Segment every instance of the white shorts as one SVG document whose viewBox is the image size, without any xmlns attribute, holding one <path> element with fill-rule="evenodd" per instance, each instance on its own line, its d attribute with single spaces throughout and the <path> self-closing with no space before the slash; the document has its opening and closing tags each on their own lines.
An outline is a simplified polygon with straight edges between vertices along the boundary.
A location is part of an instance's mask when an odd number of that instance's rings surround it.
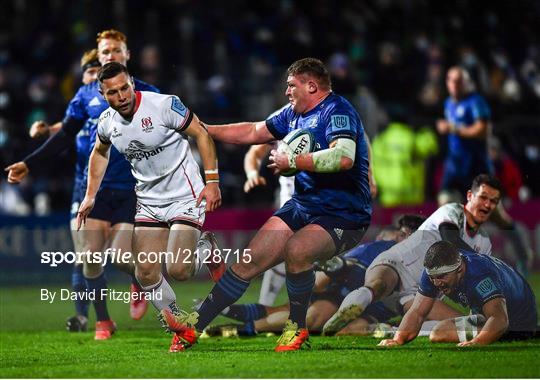
<svg viewBox="0 0 540 380">
<path fill-rule="evenodd" d="M 389 266 L 397 272 L 400 281 L 399 286 L 399 301 L 401 305 L 413 299 L 418 289 L 423 269 L 423 263 L 427 249 L 433 242 L 424 235 L 422 240 L 420 235 L 410 237 L 392 247 L 375 258 L 369 267 L 368 270 L 376 266 L 383 265 Z"/>
<path fill-rule="evenodd" d="M 166 204 L 158 205 L 146 205 L 137 201 L 135 220 L 135 226 L 168 227 L 173 224 L 183 224 L 190 225 L 201 230 L 205 220 L 205 201 L 201 202 L 200 206 L 196 206 L 196 199 L 191 198 L 187 200 L 181 200 Z"/>
</svg>

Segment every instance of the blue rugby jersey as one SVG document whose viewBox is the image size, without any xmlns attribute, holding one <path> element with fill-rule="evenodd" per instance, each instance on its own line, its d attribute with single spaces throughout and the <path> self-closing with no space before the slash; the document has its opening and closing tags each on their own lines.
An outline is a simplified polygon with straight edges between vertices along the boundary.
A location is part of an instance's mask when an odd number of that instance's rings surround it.
<svg viewBox="0 0 540 380">
<path fill-rule="evenodd" d="M 448 154 L 446 162 L 446 170 L 450 172 L 455 177 L 466 178 L 470 176 L 473 177 L 480 173 L 492 173 L 493 171 L 487 150 L 487 143 L 486 139 L 465 139 L 453 134 L 448 134 Z M 488 105 L 483 97 L 477 93 L 470 93 L 464 98 L 456 101 L 450 97 L 445 101 L 444 110 L 446 120 L 453 124 L 458 128 L 468 128 L 481 119 L 489 121 L 491 117 L 491 113 Z"/>
<path fill-rule="evenodd" d="M 368 170 L 369 166 L 367 144 L 365 139 L 363 126 L 359 115 L 350 103 L 344 97 L 331 93 L 314 108 L 304 114 L 298 114 L 293 111 L 291 105 L 286 106 L 269 117 L 266 121 L 267 128 L 277 140 L 281 140 L 291 131 L 301 129 L 309 130 L 314 134 L 316 142 L 316 150 L 327 149 L 332 141 L 338 138 L 348 138 L 356 141 L 356 154 L 354 166 L 350 170 L 333 173 L 318 173 L 302 171 L 295 175 L 295 190 L 292 200 L 297 204 L 299 209 L 311 215 L 330 215 L 361 223 L 369 223 L 371 218 L 371 199 L 368 178 Z"/>
<path fill-rule="evenodd" d="M 461 251 L 462 258 L 466 265 L 466 271 L 462 281 L 448 297 L 466 307 L 470 307 L 473 313 L 482 315 L 482 307 L 486 302 L 499 297 L 505 298 L 509 322 L 508 331 L 535 331 L 537 323 L 537 314 L 535 298 L 533 293 L 526 280 L 510 267 L 499 259 L 494 257 L 472 252 Z M 424 269 L 419 286 L 419 293 L 425 296 L 435 298 L 439 293 Z"/>
</svg>

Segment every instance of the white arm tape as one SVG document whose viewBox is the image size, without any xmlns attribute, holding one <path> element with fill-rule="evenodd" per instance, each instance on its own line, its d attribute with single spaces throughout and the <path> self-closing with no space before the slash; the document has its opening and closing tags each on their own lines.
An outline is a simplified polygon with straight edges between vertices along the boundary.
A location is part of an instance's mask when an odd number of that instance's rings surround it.
<svg viewBox="0 0 540 380">
<path fill-rule="evenodd" d="M 330 148 L 315 152 L 312 154 L 315 172 L 331 173 L 340 171 L 341 158 L 346 157 L 351 159 L 354 164 L 356 148 L 356 143 L 354 140 L 347 138 L 338 138 L 335 145 L 331 148 Z"/>
</svg>

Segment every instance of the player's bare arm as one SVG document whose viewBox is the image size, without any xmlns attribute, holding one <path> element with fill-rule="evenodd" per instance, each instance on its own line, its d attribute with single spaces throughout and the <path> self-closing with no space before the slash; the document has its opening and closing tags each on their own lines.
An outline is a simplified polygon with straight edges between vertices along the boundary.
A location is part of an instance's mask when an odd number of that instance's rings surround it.
<svg viewBox="0 0 540 380">
<path fill-rule="evenodd" d="M 330 143 L 328 149 L 324 149 L 313 153 L 301 154 L 294 156 L 291 151 L 286 151 L 282 152 L 272 149 L 270 159 L 271 163 L 268 167 L 274 171 L 274 174 L 278 174 L 292 168 L 302 171 L 307 171 L 325 173 L 334 173 L 340 171 L 348 170 L 352 168 L 354 164 L 356 148 L 356 144 L 352 139 L 346 138 L 338 138 Z"/>
<path fill-rule="evenodd" d="M 205 172 L 206 185 L 200 194 L 197 203 L 197 207 L 203 199 L 206 199 L 206 211 L 209 212 L 213 211 L 221 205 L 221 195 L 219 187 L 219 181 L 218 164 L 216 150 L 214 142 L 208 131 L 203 126 L 195 114 L 190 124 L 185 131 L 187 135 L 195 139 L 203 164 Z"/>
<path fill-rule="evenodd" d="M 406 313 L 393 339 L 386 339 L 380 342 L 378 346 L 391 346 L 402 345 L 411 341 L 416 338 L 421 328 L 423 322 L 426 320 L 427 316 L 432 308 L 435 301 L 433 298 L 427 297 L 417 293 L 411 307 Z"/>
<path fill-rule="evenodd" d="M 509 323 L 505 299 L 501 297 L 490 300 L 484 304 L 482 313 L 486 318 L 486 322 L 477 336 L 469 341 L 466 341 L 458 344 L 458 346 L 481 345 L 486 345 L 495 342 L 504 334 L 508 327 Z"/>
<path fill-rule="evenodd" d="M 203 124 L 207 129 L 210 136 L 216 140 L 229 143 L 238 144 L 249 145 L 266 143 L 275 140 L 274 136 L 270 132 L 267 127 L 265 121 L 261 121 L 257 122 L 244 122 L 231 124 L 217 125 L 211 125 Z"/>
<path fill-rule="evenodd" d="M 77 213 L 77 229 L 79 229 L 86 220 L 94 205 L 96 196 L 102 181 L 109 162 L 109 156 L 111 144 L 103 143 L 99 137 L 96 139 L 96 143 L 89 159 L 88 168 L 88 180 L 86 193 Z"/>
<path fill-rule="evenodd" d="M 261 186 L 265 186 L 267 183 L 265 178 L 259 174 L 260 167 L 263 159 L 271 150 L 271 145 L 268 144 L 252 145 L 244 157 L 244 169 L 246 176 L 246 181 L 244 185 L 244 192 L 249 193 L 254 187 Z"/>
<path fill-rule="evenodd" d="M 19 161 L 6 167 L 4 170 L 9 173 L 7 179 L 9 183 L 18 184 L 28 175 L 29 171 L 27 164 L 23 161 Z"/>
<path fill-rule="evenodd" d="M 49 125 L 40 119 L 39 121 L 35 121 L 32 125 L 30 129 L 29 134 L 31 138 L 48 137 L 58 132 L 62 127 L 62 122 L 58 122 L 52 125 Z"/>
<path fill-rule="evenodd" d="M 479 119 L 472 125 L 467 128 L 459 128 L 455 129 L 454 133 L 458 136 L 465 139 L 484 139 L 488 137 L 489 125 L 487 120 L 483 119 Z"/>
</svg>

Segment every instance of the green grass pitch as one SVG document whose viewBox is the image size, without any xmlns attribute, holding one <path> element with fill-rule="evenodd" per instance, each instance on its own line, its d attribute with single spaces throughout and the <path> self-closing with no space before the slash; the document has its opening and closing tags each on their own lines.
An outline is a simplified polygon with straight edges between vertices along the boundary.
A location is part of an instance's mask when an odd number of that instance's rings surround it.
<svg viewBox="0 0 540 380">
<path fill-rule="evenodd" d="M 183 353 L 171 354 L 167 352 L 170 339 L 160 328 L 152 310 L 140 321 L 129 320 L 128 305 L 121 302 L 109 302 L 111 314 L 118 324 L 119 330 L 110 341 L 99 342 L 93 341 L 93 331 L 85 333 L 69 333 L 64 330 L 65 318 L 74 312 L 71 301 L 58 301 L 48 304 L 39 300 L 39 286 L 2 288 L 0 294 L 0 377 L 17 378 L 49 377 L 62 378 L 241 378 L 355 378 L 363 377 L 466 378 L 488 377 L 521 378 L 540 377 L 540 340 L 514 343 L 499 343 L 486 347 L 458 348 L 451 344 L 431 344 L 423 337 L 401 348 L 385 349 L 376 347 L 378 340 L 372 338 L 346 337 L 342 338 L 312 337 L 312 350 L 275 354 L 273 350 L 277 337 L 235 338 L 215 338 L 203 340 L 192 349 Z M 176 284 L 177 296 L 184 306 L 190 305 L 193 298 L 204 297 L 209 291 L 211 283 L 193 283 Z M 256 283 L 241 301 L 254 301 L 257 297 L 258 287 Z M 540 274 L 530 278 L 536 294 L 540 296 Z M 126 290 L 128 285 L 117 285 L 116 290 Z"/>
</svg>

